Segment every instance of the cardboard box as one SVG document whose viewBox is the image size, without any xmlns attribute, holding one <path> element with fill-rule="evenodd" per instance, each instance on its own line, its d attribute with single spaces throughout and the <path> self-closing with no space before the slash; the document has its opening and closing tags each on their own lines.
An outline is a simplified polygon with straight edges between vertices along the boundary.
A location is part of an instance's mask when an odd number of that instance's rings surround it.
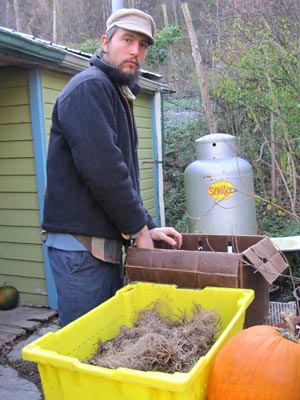
<svg viewBox="0 0 300 400">
<path fill-rule="evenodd" d="M 163 243 L 157 243 L 155 249 L 138 249 L 132 246 L 128 250 L 125 262 L 125 273 L 129 281 L 140 281 L 175 284 L 185 288 L 202 288 L 208 286 L 255 289 L 255 299 L 247 311 L 244 327 L 266 323 L 269 307 L 269 285 L 287 268 L 288 264 L 279 252 L 274 246 L 269 238 L 264 236 L 239 236 L 192 234 L 183 234 L 183 244 L 181 250 L 172 250 L 165 248 Z"/>
</svg>

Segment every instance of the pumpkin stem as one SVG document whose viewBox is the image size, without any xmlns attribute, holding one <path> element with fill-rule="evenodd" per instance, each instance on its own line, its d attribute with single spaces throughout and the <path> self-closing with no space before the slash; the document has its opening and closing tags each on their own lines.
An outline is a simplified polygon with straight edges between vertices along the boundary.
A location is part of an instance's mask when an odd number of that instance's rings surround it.
<svg viewBox="0 0 300 400">
<path fill-rule="evenodd" d="M 287 328 L 277 328 L 277 329 L 283 337 L 292 341 L 296 343 L 298 343 L 298 340 L 295 334 L 296 332 L 294 321 L 295 316 L 292 312 L 286 311 L 282 313 L 283 318 L 287 325 Z"/>
</svg>

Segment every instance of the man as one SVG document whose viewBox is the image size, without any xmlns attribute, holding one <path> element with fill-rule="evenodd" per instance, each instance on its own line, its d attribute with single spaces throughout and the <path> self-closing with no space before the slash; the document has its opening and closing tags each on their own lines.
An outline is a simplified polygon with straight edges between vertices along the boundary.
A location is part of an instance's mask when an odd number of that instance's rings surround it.
<svg viewBox="0 0 300 400">
<path fill-rule="evenodd" d="M 45 238 L 58 296 L 58 309 L 62 327 L 109 298 L 122 286 L 121 271 L 121 251 L 124 240 L 135 239 L 136 247 L 153 248 L 153 240 L 163 240 L 174 248 L 180 248 L 182 240 L 181 235 L 172 228 L 157 228 L 151 217 L 144 208 L 140 196 L 137 148 L 137 136 L 133 112 L 133 101 L 138 91 L 137 81 L 141 64 L 145 58 L 148 46 L 154 43 L 155 24 L 151 16 L 136 9 L 119 9 L 107 21 L 106 34 L 101 37 L 102 47 L 100 57 L 92 56 L 89 69 L 78 74 L 70 80 L 56 101 L 53 111 L 47 162 L 47 189 L 45 197 L 44 217 L 42 227 L 46 233 Z"/>
</svg>

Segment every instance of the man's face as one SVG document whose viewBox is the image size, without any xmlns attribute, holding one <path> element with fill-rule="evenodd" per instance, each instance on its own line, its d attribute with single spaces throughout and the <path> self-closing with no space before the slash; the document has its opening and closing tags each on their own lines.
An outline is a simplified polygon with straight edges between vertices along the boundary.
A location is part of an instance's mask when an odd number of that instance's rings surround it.
<svg viewBox="0 0 300 400">
<path fill-rule="evenodd" d="M 111 65 L 119 69 L 121 72 L 129 77 L 133 77 L 138 75 L 141 65 L 145 58 L 149 42 L 146 36 L 138 33 L 118 28 L 109 42 L 106 34 L 101 37 L 102 48 L 104 51 L 103 59 Z"/>
</svg>

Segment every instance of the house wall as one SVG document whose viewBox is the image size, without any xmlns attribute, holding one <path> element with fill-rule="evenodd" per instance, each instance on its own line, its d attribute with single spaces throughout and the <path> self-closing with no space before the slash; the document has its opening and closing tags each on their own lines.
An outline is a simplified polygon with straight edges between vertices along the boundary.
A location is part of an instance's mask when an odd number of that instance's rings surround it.
<svg viewBox="0 0 300 400">
<path fill-rule="evenodd" d="M 153 132 L 152 121 L 151 106 L 152 96 L 142 92 L 137 98 L 134 104 L 134 109 L 139 140 L 138 151 L 139 158 L 141 194 L 145 207 L 153 218 L 154 220 L 156 219 L 155 200 L 154 168 L 153 158 L 154 160 L 153 137 L 152 139 Z"/>
<path fill-rule="evenodd" d="M 14 286 L 19 290 L 21 303 L 47 305 L 47 293 L 40 237 L 40 231 L 39 214 L 36 185 L 36 177 L 32 135 L 28 73 L 27 69 L 16 67 L 1 67 L 0 72 L 0 283 Z"/>
<path fill-rule="evenodd" d="M 70 76 L 62 73 L 55 72 L 44 70 L 42 73 L 42 91 L 44 107 L 45 128 L 46 138 L 46 143 L 48 147 L 48 145 L 50 132 L 52 111 L 56 99 L 61 91 L 70 79 Z"/>
<path fill-rule="evenodd" d="M 20 303 L 44 306 L 49 306 L 49 282 L 46 281 L 47 267 L 40 236 L 40 212 L 43 205 L 38 195 L 38 191 L 45 189 L 44 185 L 40 189 L 39 170 L 44 165 L 39 165 L 39 158 L 36 153 L 36 145 L 33 141 L 35 125 L 32 113 L 36 113 L 36 106 L 31 104 L 32 91 L 28 69 L 10 66 L 0 68 L 0 285 L 4 283 L 15 286 L 20 291 Z M 153 96 L 147 93 L 141 93 L 135 103 L 135 109 L 136 121 L 139 134 L 139 151 L 141 174 L 141 189 L 144 205 L 155 219 L 155 205 L 154 176 L 151 103 Z M 71 76 L 65 74 L 46 70 L 38 71 L 38 81 L 41 86 L 41 108 L 39 112 L 43 118 L 40 128 L 40 134 L 46 135 L 45 148 L 38 150 L 46 152 L 48 143 L 53 105 L 57 96 Z"/>
</svg>

